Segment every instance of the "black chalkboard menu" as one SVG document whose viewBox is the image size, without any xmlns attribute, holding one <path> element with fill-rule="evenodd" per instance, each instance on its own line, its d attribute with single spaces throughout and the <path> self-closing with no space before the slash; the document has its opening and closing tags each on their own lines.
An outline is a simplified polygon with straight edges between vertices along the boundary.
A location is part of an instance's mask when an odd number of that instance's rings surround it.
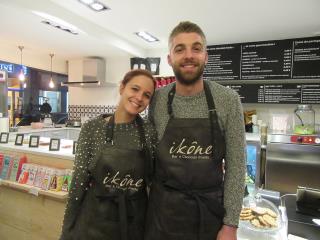
<svg viewBox="0 0 320 240">
<path fill-rule="evenodd" d="M 208 62 L 205 69 L 203 77 L 208 80 L 248 80 L 289 79 L 315 79 L 320 78 L 320 37 L 305 38 L 282 40 L 254 42 L 237 44 L 217 45 L 212 45 L 207 47 L 208 55 Z"/>
<path fill-rule="evenodd" d="M 224 85 L 236 91 L 239 95 L 242 103 L 265 103 L 296 104 L 320 104 L 320 84 L 232 84 L 228 85 Z"/>
</svg>

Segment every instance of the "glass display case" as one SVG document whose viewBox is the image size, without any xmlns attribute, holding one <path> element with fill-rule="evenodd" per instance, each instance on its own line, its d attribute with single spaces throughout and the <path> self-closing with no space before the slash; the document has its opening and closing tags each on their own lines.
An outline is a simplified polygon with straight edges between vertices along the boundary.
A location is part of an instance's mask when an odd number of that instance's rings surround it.
<svg viewBox="0 0 320 240">
<path fill-rule="evenodd" d="M 246 183 L 249 193 L 253 193 L 254 189 L 259 187 L 260 185 L 260 176 L 261 154 L 261 145 L 260 136 L 258 135 L 249 135 L 249 137 L 247 133 L 246 148 L 246 168 L 247 172 L 246 173 Z"/>
</svg>

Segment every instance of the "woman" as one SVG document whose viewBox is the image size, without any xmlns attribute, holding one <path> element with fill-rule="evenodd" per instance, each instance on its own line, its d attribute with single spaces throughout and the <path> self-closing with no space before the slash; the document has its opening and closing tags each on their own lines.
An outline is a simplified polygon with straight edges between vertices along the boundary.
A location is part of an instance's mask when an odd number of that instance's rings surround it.
<svg viewBox="0 0 320 240">
<path fill-rule="evenodd" d="M 132 70 L 125 75 L 120 87 L 120 100 L 114 115 L 102 115 L 83 125 L 78 142 L 74 168 L 74 174 L 71 186 L 70 195 L 65 213 L 61 240 L 73 239 L 96 240 L 100 239 L 107 240 L 142 240 L 144 232 L 144 219 L 147 202 L 146 183 L 150 167 L 152 151 L 152 142 L 156 137 L 151 125 L 143 122 L 139 115 L 148 105 L 153 95 L 155 88 L 155 80 L 149 72 L 144 70 Z"/>
</svg>

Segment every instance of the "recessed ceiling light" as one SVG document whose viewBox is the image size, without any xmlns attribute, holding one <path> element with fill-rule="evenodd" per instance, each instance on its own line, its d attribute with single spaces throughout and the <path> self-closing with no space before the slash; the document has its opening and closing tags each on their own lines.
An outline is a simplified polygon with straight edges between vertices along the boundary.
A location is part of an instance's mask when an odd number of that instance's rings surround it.
<svg viewBox="0 0 320 240">
<path fill-rule="evenodd" d="M 135 32 L 135 34 L 143 39 L 148 42 L 155 42 L 160 40 L 158 39 L 147 32 L 143 31 L 139 32 Z"/>
<path fill-rule="evenodd" d="M 93 3 L 95 1 L 93 0 L 79 0 L 80 2 L 88 5 L 89 4 Z"/>
<path fill-rule="evenodd" d="M 106 10 L 110 10 L 111 9 L 102 3 L 96 0 L 77 0 L 81 3 L 85 5 L 91 9 L 98 12 Z"/>
<path fill-rule="evenodd" d="M 85 33 L 73 25 L 61 19 L 42 12 L 32 11 L 32 13 L 41 17 L 45 19 L 46 20 L 40 21 L 43 23 L 54 27 L 68 32 L 74 34 Z"/>
<path fill-rule="evenodd" d="M 96 2 L 91 4 L 90 3 L 90 7 L 97 11 L 101 11 L 104 7 L 101 3 Z"/>
</svg>

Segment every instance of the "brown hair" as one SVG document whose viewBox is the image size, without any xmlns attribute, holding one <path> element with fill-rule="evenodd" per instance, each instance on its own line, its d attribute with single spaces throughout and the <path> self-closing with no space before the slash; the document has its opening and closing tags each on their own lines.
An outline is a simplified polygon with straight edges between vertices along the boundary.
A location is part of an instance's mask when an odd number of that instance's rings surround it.
<svg viewBox="0 0 320 240">
<path fill-rule="evenodd" d="M 133 78 L 137 76 L 141 76 L 142 75 L 147 77 L 152 81 L 154 85 L 154 90 L 156 87 L 156 82 L 154 78 L 150 72 L 146 70 L 140 69 L 134 69 L 136 70 L 132 70 L 126 73 L 121 83 L 124 86 Z"/>
<path fill-rule="evenodd" d="M 168 43 L 170 49 L 171 47 L 172 41 L 174 37 L 181 33 L 196 33 L 200 35 L 203 41 L 205 46 L 206 46 L 206 37 L 204 33 L 200 27 L 196 24 L 189 21 L 184 21 L 182 22 L 181 22 L 171 31 Z"/>
</svg>

